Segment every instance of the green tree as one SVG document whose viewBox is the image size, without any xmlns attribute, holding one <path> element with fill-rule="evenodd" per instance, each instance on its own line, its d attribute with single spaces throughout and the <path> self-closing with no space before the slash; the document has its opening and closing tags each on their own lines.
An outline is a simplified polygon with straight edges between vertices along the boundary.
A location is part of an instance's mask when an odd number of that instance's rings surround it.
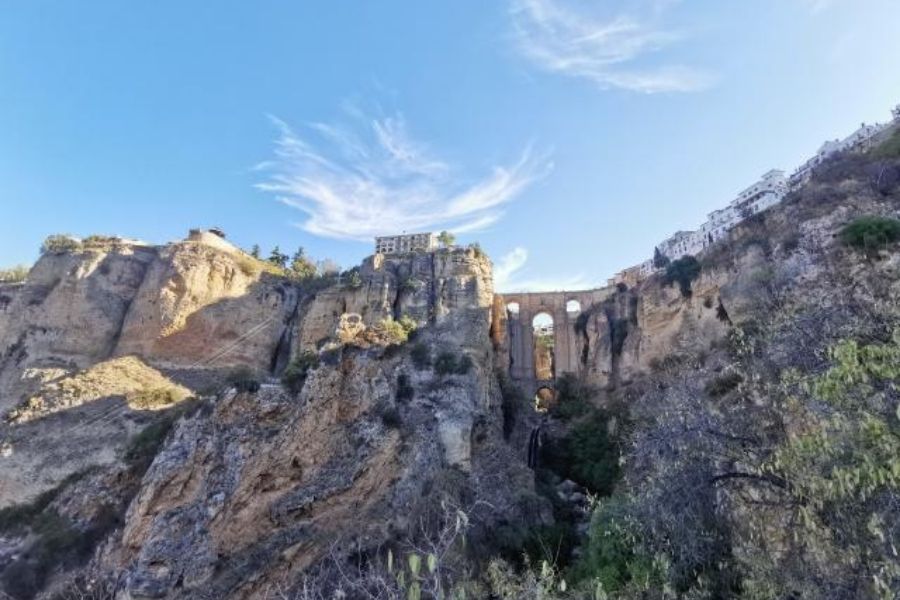
<svg viewBox="0 0 900 600">
<path fill-rule="evenodd" d="M 260 259 L 261 253 L 260 247 L 258 244 L 254 244 L 250 252 L 250 256 L 251 256 L 256 259 Z"/>
<path fill-rule="evenodd" d="M 655 249 L 654 247 L 653 266 L 656 269 L 662 269 L 667 267 L 671 260 L 656 247 Z"/>
<path fill-rule="evenodd" d="M 278 267 L 283 269 L 287 267 L 288 256 L 280 251 L 280 247 L 276 245 L 271 252 L 269 257 L 267 261 Z"/>
<path fill-rule="evenodd" d="M 304 248 L 300 247 L 292 257 L 289 269 L 291 276 L 296 279 L 301 280 L 315 277 L 317 273 L 317 269 L 315 264 L 310 259 L 306 257 Z"/>
<path fill-rule="evenodd" d="M 439 234 L 437 239 L 441 243 L 443 247 L 448 248 L 453 245 L 456 239 L 454 235 L 448 231 L 444 230 Z"/>
<path fill-rule="evenodd" d="M 666 271 L 663 277 L 663 283 L 667 285 L 677 282 L 679 286 L 682 296 L 686 298 L 691 296 L 692 292 L 691 287 L 691 282 L 699 276 L 701 270 L 701 266 L 698 260 L 694 256 L 687 255 L 677 260 L 673 261 L 666 267 Z"/>
</svg>

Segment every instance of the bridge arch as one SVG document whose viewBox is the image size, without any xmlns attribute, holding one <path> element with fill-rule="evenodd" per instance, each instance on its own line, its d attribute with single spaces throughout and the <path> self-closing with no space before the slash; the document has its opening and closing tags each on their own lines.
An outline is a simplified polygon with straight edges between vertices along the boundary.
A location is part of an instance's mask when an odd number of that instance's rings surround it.
<svg viewBox="0 0 900 600">
<path fill-rule="evenodd" d="M 502 341 L 509 353 L 509 375 L 525 389 L 536 390 L 564 372 L 578 373 L 582 368 L 579 346 L 581 338 L 574 329 L 580 315 L 592 305 L 602 303 L 616 292 L 615 286 L 590 290 L 529 293 L 498 294 L 501 310 L 498 317 L 505 320 Z M 535 368 L 534 351 L 536 341 L 535 337 L 534 320 L 540 314 L 547 314 L 552 320 L 553 372 L 551 377 L 540 377 Z"/>
<path fill-rule="evenodd" d="M 533 342 L 532 355 L 536 380 L 551 381 L 556 378 L 554 354 L 555 341 L 554 328 L 554 320 L 550 312 L 542 311 L 533 316 L 532 323 Z"/>
<path fill-rule="evenodd" d="M 557 399 L 557 394 L 556 390 L 548 385 L 542 385 L 535 390 L 534 399 L 534 409 L 540 412 L 545 412 L 551 409 L 555 406 Z"/>
</svg>

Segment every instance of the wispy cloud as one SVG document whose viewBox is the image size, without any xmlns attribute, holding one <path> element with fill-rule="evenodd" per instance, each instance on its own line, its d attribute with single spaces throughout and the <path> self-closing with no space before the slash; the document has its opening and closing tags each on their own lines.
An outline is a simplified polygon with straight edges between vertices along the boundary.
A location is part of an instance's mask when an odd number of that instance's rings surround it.
<svg viewBox="0 0 900 600">
<path fill-rule="evenodd" d="M 369 240 L 376 235 L 405 231 L 410 232 L 442 228 L 459 233 L 481 230 L 500 220 L 506 205 L 534 182 L 548 173 L 552 165 L 546 156 L 536 155 L 529 145 L 512 164 L 495 166 L 477 178 L 469 177 L 455 166 L 437 157 L 427 145 L 413 138 L 402 115 L 372 118 L 353 106 L 345 108 L 345 120 L 340 123 L 314 123 L 304 126 L 303 136 L 280 119 L 272 118 L 279 131 L 272 159 L 256 167 L 267 176 L 256 188 L 274 195 L 282 203 L 306 213 L 305 219 L 296 225 L 312 234 L 331 238 Z"/>
<path fill-rule="evenodd" d="M 520 53 L 538 67 L 546 71 L 589 80 L 603 88 L 618 88 L 647 93 L 696 91 L 710 86 L 713 78 L 704 71 L 688 66 L 652 60 L 661 51 L 684 39 L 683 34 L 663 27 L 659 22 L 673 0 L 650 0 L 640 3 L 632 3 L 629 10 L 624 10 L 604 19 L 586 11 L 579 11 L 572 7 L 572 0 L 510 0 L 515 42 Z"/>
<path fill-rule="evenodd" d="M 527 291 L 532 292 L 572 290 L 582 290 L 597 287 L 596 283 L 592 282 L 582 273 L 572 275 L 547 278 L 539 277 L 522 277 L 522 271 L 526 265 L 528 258 L 527 248 L 517 247 L 498 260 L 494 266 L 494 286 L 497 291 L 506 293 Z"/>
</svg>

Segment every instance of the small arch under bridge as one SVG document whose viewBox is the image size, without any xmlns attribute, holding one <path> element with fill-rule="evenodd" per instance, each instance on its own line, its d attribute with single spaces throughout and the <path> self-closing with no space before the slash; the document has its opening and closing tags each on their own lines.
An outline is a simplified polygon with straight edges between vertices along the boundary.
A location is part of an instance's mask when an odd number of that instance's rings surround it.
<svg viewBox="0 0 900 600">
<path fill-rule="evenodd" d="M 615 287 L 579 291 L 505 293 L 496 295 L 496 313 L 500 326 L 494 329 L 500 346 L 508 351 L 508 371 L 511 379 L 528 393 L 535 393 L 542 387 L 555 388 L 555 378 L 567 372 L 579 373 L 581 368 L 579 335 L 575 326 L 580 315 L 591 306 L 602 302 L 615 293 Z M 546 373 L 538 374 L 535 367 L 535 330 L 533 324 L 536 316 L 546 314 L 552 319 L 553 361 L 553 375 L 547 379 Z"/>
</svg>

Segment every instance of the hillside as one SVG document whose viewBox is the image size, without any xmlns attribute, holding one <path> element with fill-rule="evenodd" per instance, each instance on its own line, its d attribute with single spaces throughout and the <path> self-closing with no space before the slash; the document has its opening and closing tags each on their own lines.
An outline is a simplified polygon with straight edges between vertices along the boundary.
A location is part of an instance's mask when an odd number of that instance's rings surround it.
<svg viewBox="0 0 900 600">
<path fill-rule="evenodd" d="M 292 278 L 207 234 L 160 247 L 103 237 L 50 246 L 22 284 L 0 286 L 0 584 L 11 598 L 696 598 L 893 598 L 899 593 L 900 379 L 900 159 L 896 134 L 870 152 L 842 154 L 817 168 L 808 184 L 773 208 L 751 217 L 698 257 L 682 257 L 640 284 L 593 290 L 570 325 L 578 367 L 557 375 L 547 413 L 534 411 L 534 392 L 511 376 L 510 314 L 493 288 L 491 262 L 475 247 L 369 257 L 351 276 Z"/>
</svg>

